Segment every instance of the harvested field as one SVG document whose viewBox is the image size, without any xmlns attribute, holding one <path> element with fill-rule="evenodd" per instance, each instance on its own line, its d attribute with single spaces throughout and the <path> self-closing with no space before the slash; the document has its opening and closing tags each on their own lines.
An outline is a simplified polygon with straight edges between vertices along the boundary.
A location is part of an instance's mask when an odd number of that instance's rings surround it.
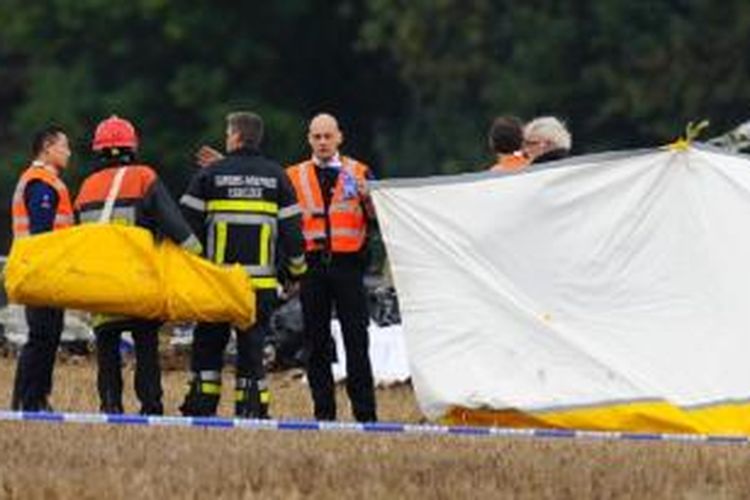
<svg viewBox="0 0 750 500">
<path fill-rule="evenodd" d="M 161 428 L 0 422 L 0 498 L 279 498 L 394 498 L 476 498 L 746 498 L 750 487 L 750 447 L 668 443 L 608 442 L 517 438 L 478 438 L 439 436 L 398 436 L 180 428 Z M 95 411 L 96 404 L 92 363 L 59 363 L 54 404 L 62 411 Z M 276 375 L 273 380 L 275 397 L 274 414 L 281 417 L 308 417 L 310 411 L 306 389 L 298 380 Z M 421 419 L 408 386 L 377 391 L 384 420 L 416 421 Z M 165 381 L 167 410 L 174 414 L 187 378 L 183 372 L 166 372 Z M 0 361 L 0 393 L 9 394 L 14 362 L 4 357 Z M 229 405 L 223 406 L 222 414 L 230 415 Z M 131 398 L 127 407 L 136 408 Z"/>
</svg>

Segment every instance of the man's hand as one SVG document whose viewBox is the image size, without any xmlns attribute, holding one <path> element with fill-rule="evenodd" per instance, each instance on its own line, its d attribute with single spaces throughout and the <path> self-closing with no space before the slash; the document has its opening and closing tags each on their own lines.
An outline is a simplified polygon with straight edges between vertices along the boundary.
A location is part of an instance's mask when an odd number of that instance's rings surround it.
<svg viewBox="0 0 750 500">
<path fill-rule="evenodd" d="M 201 167 L 207 167 L 216 162 L 224 158 L 224 155 L 217 150 L 207 145 L 202 145 L 195 155 L 195 160 L 197 164 Z"/>
</svg>

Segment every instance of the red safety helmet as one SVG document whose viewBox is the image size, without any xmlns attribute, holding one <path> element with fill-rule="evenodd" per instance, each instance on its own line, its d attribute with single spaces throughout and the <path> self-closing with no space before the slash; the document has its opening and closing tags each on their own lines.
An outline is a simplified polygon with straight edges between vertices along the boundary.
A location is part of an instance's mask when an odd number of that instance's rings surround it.
<svg viewBox="0 0 750 500">
<path fill-rule="evenodd" d="M 115 115 L 112 116 L 100 122 L 95 131 L 92 148 L 95 151 L 111 148 L 124 148 L 137 149 L 138 143 L 138 137 L 134 126 L 130 122 Z"/>
</svg>

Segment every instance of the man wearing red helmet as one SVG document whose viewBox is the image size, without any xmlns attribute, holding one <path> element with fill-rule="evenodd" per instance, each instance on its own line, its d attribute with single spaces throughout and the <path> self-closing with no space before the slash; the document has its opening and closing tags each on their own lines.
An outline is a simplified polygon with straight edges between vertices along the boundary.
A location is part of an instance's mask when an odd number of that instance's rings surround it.
<svg viewBox="0 0 750 500">
<path fill-rule="evenodd" d="M 184 219 L 177 205 L 152 168 L 137 161 L 138 137 L 131 122 L 113 115 L 97 125 L 92 147 L 97 156 L 94 172 L 85 179 L 75 202 L 75 211 L 79 223 L 115 223 L 140 226 L 149 230 L 158 238 L 166 237 L 189 250 L 199 254 L 202 250 L 201 245 Z M 120 347 L 121 336 L 124 331 L 131 332 L 134 340 L 136 357 L 135 388 L 142 414 L 163 414 L 161 378 L 158 353 L 158 336 L 159 322 L 131 318 L 97 315 L 94 319 L 94 330 L 96 337 L 98 369 L 97 383 L 102 411 L 108 413 L 123 413 Z"/>
<path fill-rule="evenodd" d="M 38 132 L 34 137 L 32 149 L 34 161 L 21 175 L 14 194 L 12 212 L 14 238 L 18 239 L 45 232 L 63 229 L 73 224 L 73 211 L 68 191 L 60 176 L 61 171 L 66 168 L 71 154 L 67 136 L 60 127 L 50 126 Z M 24 345 L 18 360 L 12 399 L 12 409 L 26 411 L 52 411 L 47 398 L 51 392 L 54 362 L 63 327 L 64 311 L 60 309 L 28 306 L 24 309 L 28 328 L 28 340 Z"/>
</svg>

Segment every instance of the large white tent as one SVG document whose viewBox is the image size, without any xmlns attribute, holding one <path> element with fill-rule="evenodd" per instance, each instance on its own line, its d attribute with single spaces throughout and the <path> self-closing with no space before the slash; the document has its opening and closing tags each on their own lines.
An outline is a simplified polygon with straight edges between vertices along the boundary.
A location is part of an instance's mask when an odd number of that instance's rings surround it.
<svg viewBox="0 0 750 500">
<path fill-rule="evenodd" d="M 412 378 L 422 410 L 429 418 L 460 422 L 621 430 L 750 433 L 750 173 L 750 159 L 701 146 L 586 156 L 539 166 L 511 175 L 491 173 L 380 182 L 372 190 L 400 301 Z"/>
</svg>

